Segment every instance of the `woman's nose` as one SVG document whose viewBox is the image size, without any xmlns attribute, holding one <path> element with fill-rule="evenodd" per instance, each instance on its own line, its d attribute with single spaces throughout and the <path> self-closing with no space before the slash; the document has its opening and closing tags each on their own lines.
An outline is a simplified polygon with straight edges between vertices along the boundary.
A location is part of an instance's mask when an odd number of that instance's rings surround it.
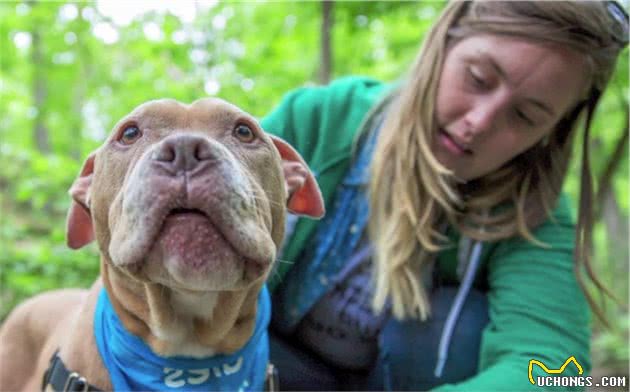
<svg viewBox="0 0 630 392">
<path fill-rule="evenodd" d="M 498 99 L 485 98 L 476 100 L 465 115 L 466 137 L 471 139 L 480 134 L 488 132 L 495 129 L 501 112 L 502 104 Z"/>
</svg>

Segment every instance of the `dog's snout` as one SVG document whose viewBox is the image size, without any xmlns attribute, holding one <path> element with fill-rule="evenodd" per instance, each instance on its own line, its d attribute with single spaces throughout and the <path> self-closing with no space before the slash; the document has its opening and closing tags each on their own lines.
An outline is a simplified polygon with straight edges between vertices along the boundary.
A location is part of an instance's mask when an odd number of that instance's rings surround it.
<svg viewBox="0 0 630 392">
<path fill-rule="evenodd" d="M 167 166 L 174 172 L 194 170 L 202 163 L 216 160 L 216 154 L 210 141 L 203 137 L 191 135 L 173 135 L 163 140 L 160 144 L 154 156 L 155 161 Z"/>
</svg>

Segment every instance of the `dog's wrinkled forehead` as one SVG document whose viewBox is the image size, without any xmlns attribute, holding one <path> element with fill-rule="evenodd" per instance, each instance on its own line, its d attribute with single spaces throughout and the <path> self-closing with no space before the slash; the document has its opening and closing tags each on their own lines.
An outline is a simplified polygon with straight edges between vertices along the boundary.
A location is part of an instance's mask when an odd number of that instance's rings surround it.
<svg viewBox="0 0 630 392">
<path fill-rule="evenodd" d="M 179 130 L 200 130 L 217 131 L 230 129 L 240 122 L 246 122 L 251 127 L 255 128 L 262 133 L 257 122 L 253 117 L 236 106 L 218 98 L 202 98 L 188 105 L 172 99 L 163 99 L 150 101 L 140 105 L 118 123 L 117 128 L 131 122 L 136 123 L 140 128 L 158 130 L 162 129 Z"/>
</svg>

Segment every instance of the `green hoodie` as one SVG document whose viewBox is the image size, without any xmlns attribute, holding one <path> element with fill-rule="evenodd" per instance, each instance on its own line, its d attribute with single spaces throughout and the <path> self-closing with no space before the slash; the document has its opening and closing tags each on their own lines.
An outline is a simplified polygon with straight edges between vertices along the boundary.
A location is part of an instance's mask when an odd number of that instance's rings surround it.
<svg viewBox="0 0 630 392">
<path fill-rule="evenodd" d="M 573 272 L 573 254 L 575 230 L 566 197 L 561 197 L 553 213 L 554 217 L 532 231 L 537 238 L 551 247 L 542 248 L 519 237 L 484 245 L 475 285 L 487 291 L 490 321 L 483 332 L 479 357 L 479 370 L 477 375 L 461 383 L 441 386 L 439 390 L 542 390 L 537 385 L 530 384 L 528 373 L 529 360 L 538 360 L 549 369 L 558 369 L 573 355 L 584 370 L 585 377 L 590 370 L 590 311 Z M 356 77 L 348 77 L 334 82 L 325 87 L 300 88 L 287 94 L 277 108 L 260 122 L 265 130 L 286 140 L 300 152 L 316 176 L 328 211 L 337 186 L 343 178 L 351 162 L 353 143 L 358 130 L 367 113 L 387 92 L 388 86 L 371 79 Z M 301 218 L 284 246 L 282 259 L 293 263 L 298 262 L 298 256 L 317 226 L 317 221 Z M 457 284 L 457 248 L 453 247 L 440 253 L 435 262 L 441 282 Z M 269 284 L 274 291 L 292 264 L 281 263 Z M 578 372 L 576 366 L 568 365 L 562 376 L 576 376 Z M 540 366 L 534 364 L 532 377 L 547 375 Z M 449 233 L 453 244 L 458 244 L 459 233 Z"/>
</svg>

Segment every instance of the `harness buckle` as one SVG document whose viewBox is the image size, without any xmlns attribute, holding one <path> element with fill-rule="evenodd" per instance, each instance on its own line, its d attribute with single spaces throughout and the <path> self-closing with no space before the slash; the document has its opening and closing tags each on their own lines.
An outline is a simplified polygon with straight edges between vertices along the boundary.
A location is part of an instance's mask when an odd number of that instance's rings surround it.
<svg viewBox="0 0 630 392">
<path fill-rule="evenodd" d="M 68 377 L 63 388 L 62 392 L 72 392 L 77 391 L 84 392 L 88 392 L 89 385 L 86 379 L 82 376 L 81 376 L 76 372 L 72 372 Z M 83 387 L 80 389 L 75 389 L 75 381 Z M 70 387 L 74 387 L 71 390 Z"/>
</svg>

